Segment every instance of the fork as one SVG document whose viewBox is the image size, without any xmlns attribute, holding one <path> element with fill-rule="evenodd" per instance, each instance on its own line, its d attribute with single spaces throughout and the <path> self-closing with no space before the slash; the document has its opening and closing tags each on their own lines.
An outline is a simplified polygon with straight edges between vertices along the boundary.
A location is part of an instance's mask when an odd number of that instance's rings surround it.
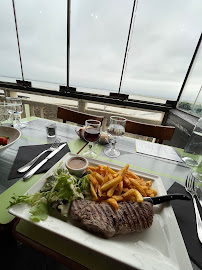
<svg viewBox="0 0 202 270">
<path fill-rule="evenodd" d="M 194 176 L 190 173 L 187 177 L 186 179 L 185 188 L 186 190 L 192 197 L 193 202 L 194 206 L 196 219 L 197 229 L 198 237 L 201 243 L 202 243 L 202 222 L 198 208 L 195 197 L 197 196 L 195 189 L 195 180 Z"/>
<path fill-rule="evenodd" d="M 26 164 L 20 168 L 19 167 L 18 172 L 22 173 L 27 171 L 39 158 L 41 156 L 45 153 L 49 151 L 51 151 L 51 152 L 58 148 L 58 147 L 60 143 L 60 139 L 56 139 L 54 143 L 47 149 L 43 151 L 43 152 L 38 155 L 33 159 Z"/>
<path fill-rule="evenodd" d="M 201 191 L 199 187 L 197 186 L 195 186 L 196 195 L 199 202 L 202 208 L 201 192 Z"/>
</svg>

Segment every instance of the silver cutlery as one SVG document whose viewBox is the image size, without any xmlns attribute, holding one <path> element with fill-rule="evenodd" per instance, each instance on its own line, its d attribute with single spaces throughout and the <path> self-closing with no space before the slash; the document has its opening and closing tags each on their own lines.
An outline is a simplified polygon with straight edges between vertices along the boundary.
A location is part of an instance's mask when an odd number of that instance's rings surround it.
<svg viewBox="0 0 202 270">
<path fill-rule="evenodd" d="M 60 139 L 56 139 L 54 143 L 47 149 L 43 151 L 43 152 L 38 155 L 33 159 L 26 164 L 20 168 L 19 167 L 18 172 L 22 173 L 27 171 L 39 158 L 40 157 L 45 153 L 49 151 L 53 152 L 54 150 L 58 148 L 59 145 L 61 140 Z"/>
<path fill-rule="evenodd" d="M 193 202 L 194 206 L 195 213 L 196 219 L 197 229 L 198 237 L 201 243 L 202 243 L 202 222 L 198 208 L 196 200 L 196 196 L 195 185 L 195 179 L 193 175 L 191 174 L 189 174 L 186 179 L 185 188 L 186 190 L 192 197 Z"/>
<path fill-rule="evenodd" d="M 26 181 L 28 179 L 41 167 L 50 159 L 59 152 L 62 148 L 66 146 L 66 143 L 65 143 L 61 145 L 55 150 L 51 153 L 43 160 L 33 168 L 27 173 L 24 175 L 23 180 L 24 181 Z"/>
<path fill-rule="evenodd" d="M 202 204 L 201 193 L 201 189 L 197 186 L 195 186 L 196 195 L 201 206 L 202 208 Z"/>
</svg>

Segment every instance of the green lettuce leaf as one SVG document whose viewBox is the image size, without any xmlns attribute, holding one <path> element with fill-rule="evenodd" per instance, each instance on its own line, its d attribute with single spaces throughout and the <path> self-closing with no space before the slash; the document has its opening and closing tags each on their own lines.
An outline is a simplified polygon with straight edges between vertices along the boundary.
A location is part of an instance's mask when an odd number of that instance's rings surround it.
<svg viewBox="0 0 202 270">
<path fill-rule="evenodd" d="M 48 212 L 47 201 L 45 197 L 42 197 L 41 199 L 36 202 L 37 203 L 33 205 L 35 206 L 32 206 L 29 212 L 31 213 L 30 220 L 34 222 L 39 222 L 41 220 L 46 220 L 48 216 Z"/>
<path fill-rule="evenodd" d="M 30 211 L 31 217 L 30 215 L 30 220 L 35 222 L 39 222 L 41 220 L 45 220 L 52 211 L 51 209 L 58 210 L 62 216 L 67 217 L 70 208 L 71 202 L 75 199 L 81 198 L 82 199 L 90 194 L 90 182 L 87 174 L 81 178 L 69 174 L 68 170 L 64 168 L 58 167 L 53 174 L 53 175 L 48 177 L 44 186 L 40 191 L 34 194 L 21 195 L 19 196 L 14 195 L 11 199 L 10 204 L 8 208 L 16 204 L 25 203 L 31 206 Z"/>
<path fill-rule="evenodd" d="M 10 204 L 8 208 L 12 207 L 12 206 L 17 204 L 26 203 L 30 205 L 32 205 L 45 195 L 42 193 L 36 192 L 38 193 L 33 194 L 21 195 L 18 196 L 14 194 L 11 198 Z"/>
</svg>

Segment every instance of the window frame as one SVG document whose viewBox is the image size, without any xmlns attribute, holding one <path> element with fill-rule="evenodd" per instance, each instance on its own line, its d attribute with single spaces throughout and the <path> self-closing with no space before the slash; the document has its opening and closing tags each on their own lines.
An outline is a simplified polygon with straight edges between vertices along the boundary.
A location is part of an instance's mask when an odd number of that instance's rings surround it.
<svg viewBox="0 0 202 270">
<path fill-rule="evenodd" d="M 123 94 L 122 95 L 121 90 L 122 80 L 126 64 L 126 61 L 129 43 L 131 35 L 131 30 L 136 9 L 138 0 L 133 0 L 133 4 L 128 34 L 125 51 L 123 62 L 122 70 L 120 78 L 119 90 L 108 95 L 104 95 L 88 93 L 84 92 L 77 92 L 77 89 L 69 86 L 70 54 L 70 34 L 71 12 L 71 0 L 67 0 L 67 72 L 66 85 L 59 85 L 59 91 L 54 91 L 46 89 L 32 87 L 32 82 L 24 80 L 23 67 L 23 63 L 20 50 L 20 41 L 18 33 L 17 20 L 17 15 L 15 9 L 15 0 L 12 0 L 14 17 L 16 30 L 16 35 L 18 47 L 19 56 L 21 65 L 22 80 L 16 80 L 16 83 L 0 82 L 0 86 L 4 89 L 8 88 L 10 90 L 33 93 L 48 95 L 50 96 L 67 97 L 78 99 L 82 99 L 88 101 L 99 102 L 114 105 L 122 106 L 130 108 L 134 108 L 134 107 L 148 110 L 152 110 L 166 112 L 173 108 L 176 108 L 179 103 L 183 90 L 185 86 L 190 73 L 191 69 L 196 57 L 198 50 L 200 46 L 202 37 L 202 32 L 200 36 L 191 60 L 183 82 L 178 96 L 176 100 L 167 100 L 165 104 L 154 102 L 131 99 L 129 99 L 129 95 Z M 178 108 L 177 109 L 182 110 Z"/>
</svg>

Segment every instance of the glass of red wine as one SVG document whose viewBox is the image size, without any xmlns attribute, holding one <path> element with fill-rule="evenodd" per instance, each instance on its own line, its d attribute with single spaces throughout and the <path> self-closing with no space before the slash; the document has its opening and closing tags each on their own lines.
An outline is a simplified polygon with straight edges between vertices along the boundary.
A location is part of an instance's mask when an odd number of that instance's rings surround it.
<svg viewBox="0 0 202 270">
<path fill-rule="evenodd" d="M 88 147 L 89 145 L 89 149 L 85 152 L 84 151 L 83 156 L 90 158 L 96 158 L 97 156 L 97 155 L 93 150 L 93 143 L 99 140 L 100 136 L 101 122 L 96 120 L 92 120 L 90 119 L 85 121 L 85 126 L 84 137 L 87 142 L 89 142 Z"/>
</svg>

